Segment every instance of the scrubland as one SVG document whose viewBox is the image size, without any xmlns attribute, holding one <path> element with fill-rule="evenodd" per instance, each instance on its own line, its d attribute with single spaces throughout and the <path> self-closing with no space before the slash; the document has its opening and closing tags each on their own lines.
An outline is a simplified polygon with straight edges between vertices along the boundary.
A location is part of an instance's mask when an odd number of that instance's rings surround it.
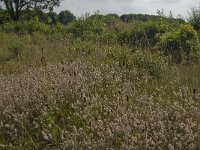
<svg viewBox="0 0 200 150">
<path fill-rule="evenodd" d="M 180 149 L 200 149 L 200 95 L 199 34 L 190 24 L 173 19 L 160 18 L 156 20 L 124 22 L 115 16 L 104 16 L 97 14 L 87 18 L 82 18 L 67 25 L 49 25 L 42 23 L 37 20 L 18 23 L 8 23 L 1 25 L 0 34 L 0 149 L 128 149 L 167 149 L 171 150 Z"/>
</svg>

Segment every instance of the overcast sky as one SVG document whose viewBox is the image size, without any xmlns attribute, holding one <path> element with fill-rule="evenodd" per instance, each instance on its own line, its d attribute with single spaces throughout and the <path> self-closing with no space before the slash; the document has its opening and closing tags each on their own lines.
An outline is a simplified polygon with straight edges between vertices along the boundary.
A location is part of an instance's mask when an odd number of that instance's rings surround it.
<svg viewBox="0 0 200 150">
<path fill-rule="evenodd" d="M 188 15 L 188 10 L 190 10 L 192 6 L 196 6 L 198 5 L 200 0 L 63 0 L 63 2 L 61 2 L 61 6 L 57 9 L 58 12 L 62 10 L 69 10 L 74 14 L 77 16 L 81 16 L 81 15 L 86 13 L 86 12 L 90 13 L 94 13 L 97 10 L 99 10 L 101 14 L 114 13 L 116 13 L 120 15 L 122 14 L 133 13 L 138 14 L 136 13 L 149 14 L 156 14 L 157 10 L 164 10 L 165 15 L 168 15 L 170 10 L 172 11 L 174 17 L 177 17 L 179 14 L 185 17 L 186 16 Z"/>
</svg>

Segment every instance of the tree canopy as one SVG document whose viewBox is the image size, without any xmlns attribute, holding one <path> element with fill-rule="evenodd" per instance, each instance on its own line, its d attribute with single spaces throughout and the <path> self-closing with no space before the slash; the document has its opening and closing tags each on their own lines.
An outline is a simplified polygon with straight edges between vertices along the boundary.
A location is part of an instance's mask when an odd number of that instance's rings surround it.
<svg viewBox="0 0 200 150">
<path fill-rule="evenodd" d="M 65 11 L 61 11 L 58 16 L 59 22 L 66 25 L 67 24 L 76 19 L 76 18 L 70 11 L 66 10 Z"/>
<path fill-rule="evenodd" d="M 32 9 L 38 9 L 43 10 L 47 9 L 52 11 L 55 6 L 59 6 L 61 0 L 0 0 L 0 6 L 4 6 L 2 7 L 5 8 L 8 12 L 11 18 L 16 21 L 19 20 L 21 13 L 23 10 Z"/>
<path fill-rule="evenodd" d="M 193 25 L 194 29 L 198 31 L 200 30 L 200 4 L 196 7 L 191 8 L 191 10 L 187 13 L 189 13 L 189 17 L 187 19 L 189 23 Z"/>
</svg>

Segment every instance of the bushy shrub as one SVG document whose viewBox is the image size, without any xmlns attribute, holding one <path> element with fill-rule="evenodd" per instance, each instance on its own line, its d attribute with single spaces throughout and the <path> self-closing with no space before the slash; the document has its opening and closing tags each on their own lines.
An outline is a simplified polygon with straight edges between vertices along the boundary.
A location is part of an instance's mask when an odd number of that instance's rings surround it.
<svg viewBox="0 0 200 150">
<path fill-rule="evenodd" d="M 30 21 L 34 19 L 32 18 L 36 18 L 41 22 L 45 22 L 46 18 L 47 20 L 47 15 L 49 14 L 44 14 L 46 13 L 41 10 L 37 9 L 31 9 L 33 10 L 27 9 L 29 10 L 23 10 L 21 13 L 21 15 L 20 20 L 23 21 Z"/>
<path fill-rule="evenodd" d="M 140 70 L 140 72 L 147 74 L 146 73 L 154 78 L 158 78 L 162 76 L 164 74 L 167 64 L 165 58 L 160 56 L 159 54 L 152 54 L 148 52 L 140 51 L 135 51 L 132 57 L 133 64 Z"/>
<path fill-rule="evenodd" d="M 101 44 L 116 44 L 117 39 L 117 35 L 113 32 L 106 32 L 102 33 L 102 35 L 100 36 L 100 40 Z"/>
<path fill-rule="evenodd" d="M 82 38 L 86 39 L 88 37 L 94 39 L 98 37 L 98 35 L 102 34 L 102 33 L 105 29 L 105 23 L 101 21 L 102 20 L 98 17 L 94 17 L 96 16 L 93 17 L 88 19 L 80 19 L 70 24 L 68 28 L 69 33 L 74 34 L 72 35 L 76 38 Z"/>
<path fill-rule="evenodd" d="M 131 59 L 131 52 L 128 48 L 127 46 L 111 46 L 113 47 L 109 47 L 107 50 L 107 55 L 108 59 L 112 59 L 111 60 L 118 63 L 121 68 L 125 67 L 126 68 L 130 67 L 131 63 L 130 61 Z"/>
<path fill-rule="evenodd" d="M 7 22 L 1 25 L 1 30 L 5 32 L 11 32 L 15 31 L 15 26 L 17 25 L 13 22 Z"/>
<path fill-rule="evenodd" d="M 120 45 L 129 44 L 130 38 L 130 31 L 128 29 L 124 28 L 123 28 L 119 30 L 117 34 L 118 43 L 122 44 Z"/>
<path fill-rule="evenodd" d="M 180 25 L 180 27 L 178 28 L 173 29 L 175 30 L 166 33 L 160 36 L 160 40 L 157 46 L 165 55 L 169 56 L 171 61 L 177 63 L 181 63 L 184 59 L 188 64 L 189 62 L 191 57 L 198 57 L 199 48 L 199 44 L 198 35 L 197 33 L 192 26 L 188 24 L 183 24 L 185 25 Z"/>
<path fill-rule="evenodd" d="M 11 19 L 7 11 L 3 10 L 0 8 L 0 24 L 6 23 L 7 22 L 11 20 Z"/>
<path fill-rule="evenodd" d="M 35 19 L 24 23 L 19 24 L 18 28 L 19 32 L 21 30 L 23 31 L 24 30 L 28 32 L 29 33 L 38 32 L 42 33 L 46 33 L 50 32 L 50 27 L 47 25 L 41 22 L 36 18 Z"/>
<path fill-rule="evenodd" d="M 2 25 L 2 29 L 7 32 L 15 32 L 21 34 L 32 34 L 34 32 L 39 32 L 43 34 L 46 34 L 50 32 L 50 27 L 46 24 L 39 21 L 38 18 L 34 18 L 33 20 L 29 21 L 25 21 L 13 22 L 9 22 Z"/>
<path fill-rule="evenodd" d="M 157 35 L 162 34 L 168 31 L 169 29 L 168 25 L 164 22 L 156 21 L 157 22 L 149 21 L 145 22 L 137 22 L 130 24 L 133 26 L 121 27 L 117 32 L 118 38 L 118 42 L 122 44 L 127 44 L 133 47 L 145 48 L 149 47 L 148 48 L 155 45 L 158 40 L 157 37 Z"/>
<path fill-rule="evenodd" d="M 167 29 L 167 25 L 165 23 L 149 21 L 145 23 L 139 23 L 139 25 L 132 29 L 130 33 L 130 40 L 132 44 L 139 43 L 144 46 L 151 46 L 155 45 L 155 44 L 157 41 L 157 34 L 161 34 L 165 32 L 166 32 Z"/>
</svg>

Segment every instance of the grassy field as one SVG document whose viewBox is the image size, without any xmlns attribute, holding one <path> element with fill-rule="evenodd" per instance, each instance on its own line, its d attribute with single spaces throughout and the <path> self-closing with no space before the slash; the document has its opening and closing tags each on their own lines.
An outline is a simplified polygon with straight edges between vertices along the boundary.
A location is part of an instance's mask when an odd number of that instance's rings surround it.
<svg viewBox="0 0 200 150">
<path fill-rule="evenodd" d="M 137 41 L 133 38 L 127 43 L 126 34 L 126 29 L 133 30 L 132 34 L 139 36 L 139 30 L 134 30 L 138 23 L 132 24 L 123 23 L 115 20 L 111 23 L 106 25 L 96 19 L 93 23 L 89 22 L 87 27 L 91 27 L 90 30 L 83 32 L 79 35 L 81 27 L 85 27 L 84 21 L 78 21 L 69 25 L 61 30 L 67 33 L 60 32 L 50 33 L 34 32 L 30 34 L 20 33 L 15 33 L 4 28 L 0 33 L 0 149 L 96 149 L 167 149 L 171 150 L 178 149 L 200 149 L 200 68 L 199 63 L 185 63 L 184 60 L 180 63 L 169 62 L 169 57 L 158 51 L 153 41 L 147 37 L 141 39 L 141 41 Z M 100 32 L 98 28 L 100 23 L 105 29 Z M 152 22 L 147 25 L 153 27 Z"/>
</svg>

